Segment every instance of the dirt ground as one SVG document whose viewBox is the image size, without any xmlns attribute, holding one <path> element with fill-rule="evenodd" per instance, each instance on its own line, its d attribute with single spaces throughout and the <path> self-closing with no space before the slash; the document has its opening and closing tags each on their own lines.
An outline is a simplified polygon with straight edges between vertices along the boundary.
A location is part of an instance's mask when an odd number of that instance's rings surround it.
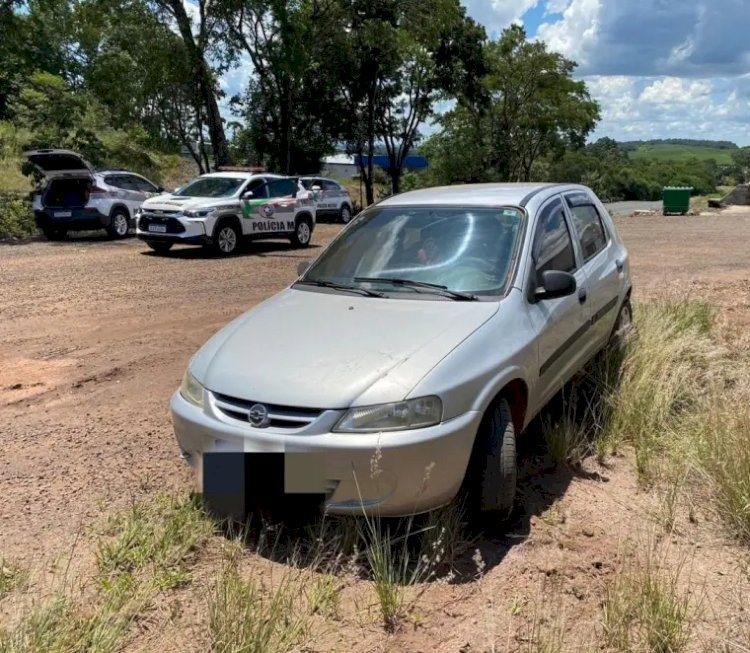
<svg viewBox="0 0 750 653">
<path fill-rule="evenodd" d="M 190 478 L 177 453 L 168 415 L 168 398 L 177 387 L 190 356 L 221 326 L 295 279 L 298 261 L 314 257 L 339 230 L 337 225 L 319 225 L 309 250 L 293 250 L 284 242 L 251 245 L 245 254 L 226 260 L 208 257 L 199 249 L 176 249 L 167 257 L 154 256 L 135 238 L 114 243 L 97 237 L 72 238 L 60 243 L 38 242 L 0 246 L 0 555 L 29 563 L 72 548 L 78 537 L 103 514 L 135 498 L 190 487 Z M 311 650 L 476 652 L 488 650 L 524 650 L 523 628 L 512 625 L 517 618 L 530 625 L 552 590 L 565 599 L 552 608 L 563 613 L 580 643 L 596 642 L 600 634 L 586 625 L 600 606 L 604 579 L 619 565 L 623 544 L 643 515 L 650 511 L 652 498 L 639 491 L 628 459 L 618 457 L 609 467 L 574 476 L 537 468 L 526 471 L 519 520 L 503 538 L 482 540 L 478 545 L 487 569 L 481 583 L 434 585 L 422 596 L 414 623 L 387 638 L 376 622 L 343 617 L 337 629 Z M 637 298 L 677 292 L 706 298 L 721 309 L 722 318 L 740 327 L 750 324 L 750 211 L 698 217 L 647 216 L 618 219 L 618 227 L 630 250 Z M 736 566 L 740 554 L 700 510 L 694 523 L 684 524 L 684 535 L 673 542 L 688 551 L 694 568 L 690 587 L 702 588 L 725 613 L 743 593 Z M 159 632 L 146 635 L 144 650 L 200 650 L 190 637 L 175 640 Z M 164 632 L 175 634 L 188 617 L 176 618 Z"/>
</svg>

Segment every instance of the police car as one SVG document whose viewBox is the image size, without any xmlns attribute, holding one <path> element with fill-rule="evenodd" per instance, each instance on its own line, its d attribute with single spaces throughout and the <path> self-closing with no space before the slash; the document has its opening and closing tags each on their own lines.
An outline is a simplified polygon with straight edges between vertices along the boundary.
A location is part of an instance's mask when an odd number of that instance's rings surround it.
<svg viewBox="0 0 750 653">
<path fill-rule="evenodd" d="M 175 244 L 201 245 L 212 249 L 220 255 L 227 256 L 235 252 L 242 239 L 287 238 L 297 247 L 308 247 L 315 224 L 315 206 L 311 193 L 304 188 L 298 178 L 264 173 L 258 174 L 245 172 L 225 171 L 202 175 L 170 194 L 161 195 L 144 202 L 137 214 L 137 236 L 156 252 L 165 253 Z"/>
</svg>

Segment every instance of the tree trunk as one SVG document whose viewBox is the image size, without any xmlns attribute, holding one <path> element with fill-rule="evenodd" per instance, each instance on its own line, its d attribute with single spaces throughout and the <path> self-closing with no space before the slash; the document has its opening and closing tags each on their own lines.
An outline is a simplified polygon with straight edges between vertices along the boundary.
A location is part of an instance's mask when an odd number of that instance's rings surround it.
<svg viewBox="0 0 750 653">
<path fill-rule="evenodd" d="M 213 152 L 215 166 L 230 164 L 228 145 L 218 105 L 211 72 L 205 59 L 204 53 L 198 48 L 193 35 L 191 21 L 181 0 L 166 0 L 168 8 L 175 18 L 177 25 L 186 47 L 197 87 L 197 94 L 205 108 L 207 121 Z"/>
</svg>

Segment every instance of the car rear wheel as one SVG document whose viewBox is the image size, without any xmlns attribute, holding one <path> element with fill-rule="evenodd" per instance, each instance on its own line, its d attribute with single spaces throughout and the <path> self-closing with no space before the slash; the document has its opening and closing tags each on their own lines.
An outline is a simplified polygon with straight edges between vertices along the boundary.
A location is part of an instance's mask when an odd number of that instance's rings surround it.
<svg viewBox="0 0 750 653">
<path fill-rule="evenodd" d="M 633 316 L 632 305 L 629 299 L 625 299 L 620 309 L 610 340 L 610 345 L 620 349 L 624 347 L 633 331 Z"/>
<path fill-rule="evenodd" d="M 112 214 L 110 224 L 107 230 L 110 237 L 119 239 L 120 238 L 127 237 L 130 225 L 129 217 L 123 209 L 116 209 Z"/>
<path fill-rule="evenodd" d="M 295 230 L 290 240 L 295 247 L 305 247 L 309 246 L 311 239 L 312 229 L 310 220 L 305 217 L 298 219 Z"/>
<path fill-rule="evenodd" d="M 341 209 L 340 214 L 340 220 L 344 225 L 351 221 L 352 217 L 352 213 L 351 209 L 348 205 L 344 204 Z"/>
<path fill-rule="evenodd" d="M 146 243 L 150 249 L 159 254 L 163 253 L 167 253 L 172 247 L 173 243 L 168 242 L 164 242 L 146 241 Z"/>
<path fill-rule="evenodd" d="M 513 509 L 516 492 L 517 472 L 516 437 L 510 406 L 506 399 L 502 399 L 490 409 L 480 425 L 465 482 L 470 509 L 475 519 L 491 525 L 503 522 L 509 517 Z"/>
<path fill-rule="evenodd" d="M 214 252 L 222 256 L 229 256 L 236 252 L 240 241 L 240 234 L 237 227 L 230 222 L 222 222 L 216 228 L 214 235 L 212 244 Z"/>
</svg>

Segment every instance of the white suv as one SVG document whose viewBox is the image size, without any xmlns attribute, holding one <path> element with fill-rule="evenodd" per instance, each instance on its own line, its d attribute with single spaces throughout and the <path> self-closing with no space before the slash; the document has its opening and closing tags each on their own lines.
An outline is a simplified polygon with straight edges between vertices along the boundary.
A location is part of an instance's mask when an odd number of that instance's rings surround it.
<svg viewBox="0 0 750 653">
<path fill-rule="evenodd" d="M 176 243 L 205 246 L 224 256 L 234 253 L 243 237 L 250 239 L 287 238 L 297 247 L 305 247 L 309 245 L 315 224 L 315 209 L 311 193 L 302 186 L 298 178 L 269 174 L 255 174 L 240 172 L 219 172 L 202 175 L 171 194 L 156 197 L 144 203 L 137 216 L 137 236 L 156 252 L 165 253 Z"/>
<path fill-rule="evenodd" d="M 301 177 L 300 180 L 306 190 L 311 191 L 315 202 L 317 218 L 332 217 L 345 224 L 353 218 L 353 203 L 348 191 L 336 181 L 323 177 Z"/>
<path fill-rule="evenodd" d="M 77 231 L 105 229 L 112 238 L 121 238 L 127 236 L 130 226 L 134 224 L 134 214 L 147 198 L 160 194 L 164 190 L 140 175 L 126 170 L 115 169 L 95 171 L 91 165 L 77 153 L 67 150 L 48 149 L 27 152 L 23 154 L 44 176 L 43 184 L 33 193 L 33 207 L 36 224 L 49 240 L 61 239 L 69 231 Z"/>
</svg>

